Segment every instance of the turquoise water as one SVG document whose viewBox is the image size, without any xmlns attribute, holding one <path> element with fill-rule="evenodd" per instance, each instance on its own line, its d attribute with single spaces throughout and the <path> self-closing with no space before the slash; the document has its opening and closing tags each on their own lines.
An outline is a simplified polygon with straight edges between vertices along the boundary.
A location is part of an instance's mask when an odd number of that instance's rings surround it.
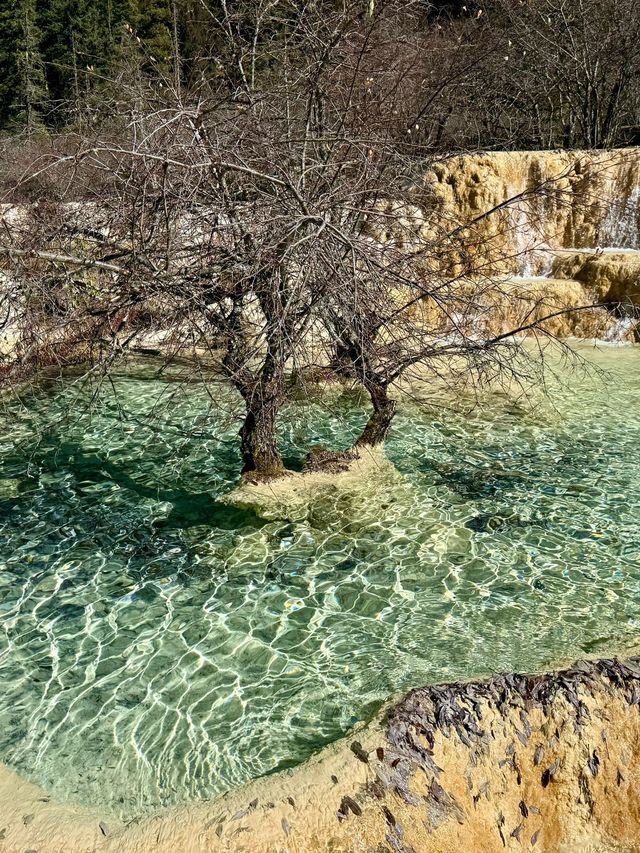
<svg viewBox="0 0 640 853">
<path fill-rule="evenodd" d="M 487 674 L 496 670 L 539 668 L 580 654 L 603 652 L 634 641 L 640 633 L 640 349 L 583 350 L 609 374 L 577 377 L 531 409 L 496 393 L 466 415 L 435 404 L 428 413 L 403 406 L 386 451 L 404 477 L 392 488 L 359 496 L 320 492 L 303 521 L 266 521 L 252 512 L 230 509 L 215 499 L 235 484 L 239 463 L 233 399 L 227 391 L 132 374 L 117 378 L 99 394 L 70 377 L 8 407 L 0 448 L 0 757 L 59 799 L 98 804 L 129 817 L 158 806 L 213 795 L 275 769 L 293 765 L 374 713 L 392 694 L 429 681 Z M 298 464 L 310 442 L 347 446 L 366 418 L 365 407 L 345 397 L 326 409 L 315 404 L 293 406 L 283 415 L 281 440 L 290 464 Z"/>
</svg>

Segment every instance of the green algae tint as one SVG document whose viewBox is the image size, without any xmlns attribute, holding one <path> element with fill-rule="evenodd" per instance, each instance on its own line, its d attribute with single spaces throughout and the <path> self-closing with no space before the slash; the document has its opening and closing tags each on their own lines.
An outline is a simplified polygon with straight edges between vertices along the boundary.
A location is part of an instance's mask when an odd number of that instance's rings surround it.
<svg viewBox="0 0 640 853">
<path fill-rule="evenodd" d="M 640 632 L 638 610 L 640 595 L 640 349 L 584 350 L 592 361 L 611 372 L 603 378 L 577 376 L 531 412 L 496 394 L 466 416 L 441 408 L 426 414 L 404 408 L 394 425 L 386 453 L 404 476 L 391 490 L 346 496 L 339 491 L 319 493 L 304 521 L 266 521 L 254 512 L 230 508 L 215 499 L 235 484 L 239 462 L 234 400 L 222 389 L 210 398 L 203 386 L 129 374 L 87 406 L 93 390 L 70 378 L 9 406 L 2 440 L 0 494 L 0 758 L 62 800 L 99 804 L 130 818 L 156 806 L 211 796 L 275 769 L 291 766 L 372 714 L 386 699 L 414 685 L 505 670 L 542 668 L 555 661 L 632 644 Z M 345 399 L 325 411 L 316 404 L 293 406 L 283 417 L 281 441 L 290 465 L 298 463 L 311 442 L 346 447 L 365 421 L 365 408 Z"/>
</svg>

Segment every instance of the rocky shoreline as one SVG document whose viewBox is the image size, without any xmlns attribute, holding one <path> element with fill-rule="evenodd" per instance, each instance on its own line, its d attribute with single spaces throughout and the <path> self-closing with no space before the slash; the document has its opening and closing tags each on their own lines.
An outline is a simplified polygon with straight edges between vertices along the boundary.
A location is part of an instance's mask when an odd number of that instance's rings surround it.
<svg viewBox="0 0 640 853">
<path fill-rule="evenodd" d="M 416 689 L 370 724 L 323 751 L 298 768 L 266 777 L 215 800 L 166 810 L 124 826 L 92 810 L 50 802 L 45 793 L 4 767 L 0 775 L 1 849 L 15 853 L 87 853 L 91 851 L 117 851 L 121 853 L 227 851 L 247 853 L 298 851 L 361 851 L 365 853 L 424 853 L 459 850 L 640 851 L 640 657 L 622 661 L 612 658 L 579 662 L 556 672 L 530 675 L 506 674 L 483 680 L 437 685 Z"/>
</svg>

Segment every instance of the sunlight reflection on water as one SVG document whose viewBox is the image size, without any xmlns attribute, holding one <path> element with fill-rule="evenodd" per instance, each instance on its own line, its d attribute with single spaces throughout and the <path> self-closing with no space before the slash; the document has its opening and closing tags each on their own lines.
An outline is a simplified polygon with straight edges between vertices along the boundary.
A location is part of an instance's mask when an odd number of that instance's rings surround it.
<svg viewBox="0 0 640 853">
<path fill-rule="evenodd" d="M 366 717 L 396 692 L 430 681 L 486 674 L 497 670 L 541 668 L 566 657 L 607 650 L 638 635 L 637 601 L 640 594 L 640 349 L 595 351 L 590 357 L 613 373 L 605 379 L 577 379 L 529 414 L 500 396 L 466 416 L 441 408 L 428 414 L 403 406 L 386 450 L 405 478 L 394 492 L 344 500 L 335 494 L 320 494 L 304 522 L 266 521 L 251 512 L 229 508 L 215 499 L 235 482 L 239 461 L 232 401 L 221 390 L 213 407 L 201 386 L 122 376 L 88 413 L 77 384 L 70 380 L 9 407 L 0 449 L 0 681 L 0 757 L 60 798 L 105 805 L 130 817 L 160 804 L 213 795 L 278 767 L 295 764 Z M 346 398 L 327 410 L 315 404 L 292 406 L 282 418 L 281 439 L 289 463 L 299 462 L 311 442 L 346 447 L 364 421 L 365 409 Z"/>
</svg>

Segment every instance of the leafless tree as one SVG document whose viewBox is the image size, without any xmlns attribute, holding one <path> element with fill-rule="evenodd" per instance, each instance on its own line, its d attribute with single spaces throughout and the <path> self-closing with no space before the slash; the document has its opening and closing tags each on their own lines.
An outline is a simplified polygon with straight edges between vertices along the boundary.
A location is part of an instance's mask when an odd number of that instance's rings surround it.
<svg viewBox="0 0 640 853">
<path fill-rule="evenodd" d="M 122 91 L 122 115 L 65 142 L 67 154 L 42 155 L 22 178 L 31 181 L 56 173 L 60 201 L 6 216 L 0 251 L 5 259 L 4 311 L 17 340 L 1 369 L 6 384 L 58 364 L 84 363 L 103 372 L 129 352 L 161 335 L 164 359 L 187 358 L 202 374 L 222 376 L 239 392 L 246 410 L 240 433 L 244 476 L 266 480 L 286 472 L 276 441 L 276 418 L 287 395 L 287 375 L 320 370 L 361 383 L 371 398 L 373 413 L 355 447 L 383 442 L 396 408 L 388 389 L 419 364 L 422 377 L 517 374 L 521 348 L 513 334 L 542 329 L 545 314 L 524 303 L 511 327 L 497 331 L 482 321 L 504 294 L 501 281 L 464 228 L 436 226 L 418 191 L 426 165 L 423 146 L 408 141 L 405 97 L 409 67 L 420 62 L 420 41 L 409 39 L 400 59 L 390 61 L 390 36 L 422 14 L 420 5 L 402 0 L 371 9 L 357 0 L 335 5 L 311 2 L 300 6 L 277 1 L 250 5 L 256 16 L 250 40 L 222 3 L 221 27 L 229 41 L 220 76 L 190 91 L 169 84 L 160 89 L 138 82 L 129 93 Z M 278 19 L 278 38 L 259 48 L 260 15 Z M 425 89 L 425 109 L 433 90 Z"/>
<path fill-rule="evenodd" d="M 485 145 L 495 140 L 500 147 L 574 148 L 607 148 L 630 140 L 639 121 L 638 78 L 640 71 L 640 20 L 634 0 L 529 0 L 522 2 L 507 0 L 488 0 L 480 19 L 462 27 L 469 54 L 477 59 L 479 76 L 468 89 L 467 125 L 477 127 Z M 486 98 L 478 97 L 481 86 L 490 83 Z"/>
</svg>

